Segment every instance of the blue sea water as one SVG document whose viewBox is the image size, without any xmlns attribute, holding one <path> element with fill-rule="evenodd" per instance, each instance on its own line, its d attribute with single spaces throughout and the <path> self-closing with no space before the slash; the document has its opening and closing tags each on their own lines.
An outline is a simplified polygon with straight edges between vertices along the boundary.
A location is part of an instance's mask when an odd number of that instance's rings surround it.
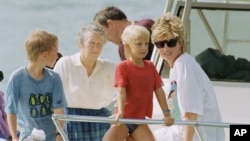
<svg viewBox="0 0 250 141">
<path fill-rule="evenodd" d="M 103 7 L 113 5 L 118 7 L 123 10 L 130 21 L 146 18 L 150 18 L 154 20 L 163 13 L 165 6 L 165 0 L 89 0 L 16 0 L 0 0 L 0 51 L 0 70 L 3 71 L 5 78 L 0 84 L 0 90 L 5 92 L 9 76 L 17 68 L 26 64 L 27 62 L 25 47 L 25 42 L 30 33 L 34 31 L 38 28 L 47 30 L 59 36 L 59 51 L 64 55 L 69 55 L 73 54 L 79 50 L 76 44 L 76 40 L 75 39 L 78 31 L 82 25 L 92 22 L 92 20 L 96 12 Z M 116 45 L 108 42 L 105 46 L 101 55 L 102 58 L 108 59 L 114 62 L 118 62 L 119 58 Z"/>
</svg>

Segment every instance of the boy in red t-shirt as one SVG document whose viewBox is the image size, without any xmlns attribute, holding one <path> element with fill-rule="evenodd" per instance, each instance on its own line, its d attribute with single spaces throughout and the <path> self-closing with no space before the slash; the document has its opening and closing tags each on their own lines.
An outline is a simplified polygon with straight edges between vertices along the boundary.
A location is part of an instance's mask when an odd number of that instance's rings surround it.
<svg viewBox="0 0 250 141">
<path fill-rule="evenodd" d="M 146 117 L 150 118 L 152 117 L 153 103 L 153 93 L 155 92 L 156 96 L 164 115 L 165 125 L 169 126 L 173 124 L 174 120 L 171 116 L 167 104 L 166 100 L 165 93 L 162 87 L 162 82 L 161 78 L 152 62 L 142 59 L 147 55 L 148 51 L 148 45 L 150 37 L 149 31 L 145 28 L 141 26 L 135 25 L 131 25 L 126 27 L 122 35 L 122 40 L 125 50 L 125 55 L 127 59 L 119 63 L 116 69 L 115 76 L 115 82 L 114 86 L 118 88 L 118 108 L 116 114 L 116 119 L 117 123 L 118 123 L 120 118 L 145 119 Z M 120 141 L 125 139 L 129 136 L 133 139 L 137 141 L 155 141 L 154 137 L 148 125 L 142 124 L 117 124 L 113 124 L 104 136 L 103 141 Z"/>
</svg>

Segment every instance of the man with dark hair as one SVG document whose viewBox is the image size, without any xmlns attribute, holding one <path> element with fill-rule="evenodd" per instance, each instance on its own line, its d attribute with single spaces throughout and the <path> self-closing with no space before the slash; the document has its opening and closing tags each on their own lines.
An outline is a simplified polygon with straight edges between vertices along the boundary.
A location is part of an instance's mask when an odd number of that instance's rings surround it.
<svg viewBox="0 0 250 141">
<path fill-rule="evenodd" d="M 154 21 L 150 19 L 145 19 L 137 21 L 129 21 L 123 11 L 122 11 L 118 8 L 114 6 L 110 6 L 103 9 L 102 9 L 98 12 L 96 14 L 93 20 L 95 20 L 93 21 L 101 26 L 102 26 L 106 33 L 107 39 L 115 44 L 117 44 L 119 48 L 119 55 L 121 60 L 125 60 L 126 58 L 124 54 L 124 48 L 122 44 L 121 37 L 122 34 L 126 26 L 133 24 L 140 25 L 145 27 L 151 32 L 150 28 L 154 23 Z M 149 60 L 150 60 L 154 45 L 153 45 L 150 40 L 149 46 L 149 50 L 148 53 L 144 59 Z"/>
</svg>

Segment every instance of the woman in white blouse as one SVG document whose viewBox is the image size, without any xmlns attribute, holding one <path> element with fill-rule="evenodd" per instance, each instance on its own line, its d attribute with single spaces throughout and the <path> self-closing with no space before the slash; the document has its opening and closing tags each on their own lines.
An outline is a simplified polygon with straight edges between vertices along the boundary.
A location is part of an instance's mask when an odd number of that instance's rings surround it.
<svg viewBox="0 0 250 141">
<path fill-rule="evenodd" d="M 105 33 L 102 28 L 94 24 L 88 24 L 83 27 L 79 32 L 77 40 L 80 51 L 74 55 L 62 57 L 55 65 L 54 70 L 60 74 L 62 80 L 65 93 L 68 104 L 68 106 L 65 110 L 65 114 L 72 115 L 97 116 L 102 116 L 107 117 L 111 115 L 111 112 L 107 109 L 105 107 L 112 103 L 115 94 L 115 90 L 113 86 L 113 80 L 114 76 L 115 64 L 109 61 L 99 58 L 103 47 L 106 42 L 106 38 Z M 101 141 L 103 136 L 111 124 L 106 123 L 74 122 L 70 121 L 65 123 L 65 128 L 67 129 L 68 137 L 70 141 Z"/>
</svg>

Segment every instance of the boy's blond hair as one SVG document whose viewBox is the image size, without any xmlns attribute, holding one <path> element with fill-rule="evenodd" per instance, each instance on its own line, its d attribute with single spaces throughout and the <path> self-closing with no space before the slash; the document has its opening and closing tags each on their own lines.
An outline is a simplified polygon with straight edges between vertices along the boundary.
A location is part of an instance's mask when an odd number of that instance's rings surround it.
<svg viewBox="0 0 250 141">
<path fill-rule="evenodd" d="M 27 56 L 30 61 L 37 61 L 38 57 L 42 52 L 46 51 L 50 52 L 53 48 L 57 46 L 58 42 L 58 37 L 54 34 L 48 32 L 44 30 L 38 29 L 38 30 L 32 33 L 28 38 L 26 42 L 26 46 Z"/>
<path fill-rule="evenodd" d="M 136 40 L 140 38 L 140 39 L 144 39 L 148 41 L 149 43 L 150 39 L 150 33 L 145 27 L 133 24 L 128 26 L 127 26 L 123 32 L 121 38 L 123 45 L 126 44 L 134 43 Z M 124 46 L 124 53 L 126 58 L 128 58 L 130 55 L 130 53 L 128 48 Z"/>
</svg>

